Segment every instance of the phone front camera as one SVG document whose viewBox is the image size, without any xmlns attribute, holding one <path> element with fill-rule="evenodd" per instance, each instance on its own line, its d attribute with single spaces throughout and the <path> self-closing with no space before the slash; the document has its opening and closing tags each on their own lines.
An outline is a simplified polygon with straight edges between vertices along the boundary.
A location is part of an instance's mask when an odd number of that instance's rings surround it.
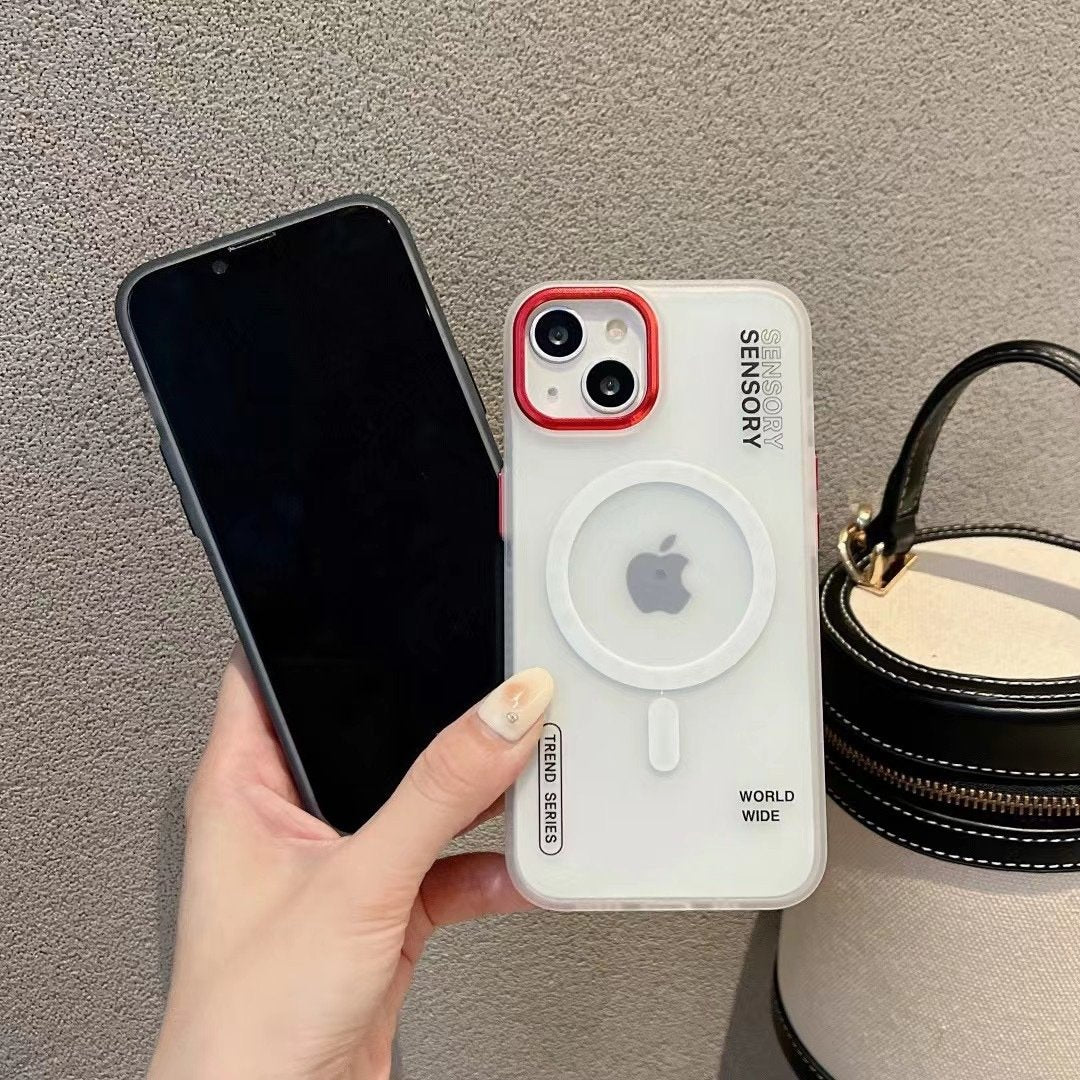
<svg viewBox="0 0 1080 1080">
<path fill-rule="evenodd" d="M 551 309 L 542 314 L 533 322 L 532 333 L 533 345 L 538 353 L 546 359 L 556 361 L 564 361 L 576 356 L 582 347 L 585 336 L 584 328 L 579 317 L 567 309 Z"/>
<path fill-rule="evenodd" d="M 628 366 L 620 361 L 612 359 L 607 359 L 599 362 L 590 369 L 585 378 L 584 383 L 585 396 L 593 407 L 602 411 L 619 411 L 634 399 L 636 387 L 634 375 Z"/>
</svg>

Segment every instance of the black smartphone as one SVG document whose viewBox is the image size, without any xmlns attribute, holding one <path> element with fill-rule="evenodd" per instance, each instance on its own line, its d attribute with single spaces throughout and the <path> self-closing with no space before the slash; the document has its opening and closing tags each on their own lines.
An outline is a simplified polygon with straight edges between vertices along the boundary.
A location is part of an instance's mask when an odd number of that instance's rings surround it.
<svg viewBox="0 0 1080 1080">
<path fill-rule="evenodd" d="M 348 197 L 152 262 L 127 277 L 117 298 L 117 321 L 158 430 L 161 450 L 192 528 L 208 554 L 307 808 L 342 831 L 354 831 L 378 809 L 432 736 L 501 679 L 501 544 L 498 519 L 498 454 L 475 383 L 449 332 L 406 226 L 391 206 L 371 197 Z"/>
</svg>

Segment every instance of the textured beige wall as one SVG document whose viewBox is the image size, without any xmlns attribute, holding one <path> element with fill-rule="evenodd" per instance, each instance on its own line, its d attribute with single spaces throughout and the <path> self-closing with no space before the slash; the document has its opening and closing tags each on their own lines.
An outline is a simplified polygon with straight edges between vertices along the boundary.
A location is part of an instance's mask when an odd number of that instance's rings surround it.
<svg viewBox="0 0 1080 1080">
<path fill-rule="evenodd" d="M 1078 343 L 1080 107 L 1075 16 L 1060 2 L 821 4 L 703 0 L 658 4 L 417 2 L 13 0 L 0 9 L 0 538 L 0 1076 L 38 1080 L 131 1078 L 146 1061 L 161 1005 L 178 868 L 179 799 L 200 747 L 232 632 L 207 566 L 183 519 L 111 319 L 113 289 L 125 271 L 148 257 L 347 191 L 382 193 L 410 219 L 455 331 L 497 413 L 501 317 L 516 292 L 543 277 L 769 276 L 794 287 L 814 318 L 824 522 L 831 534 L 851 497 L 875 490 L 919 400 L 935 377 L 969 350 L 1004 336 L 1037 335 Z M 408 1078 L 777 1080 L 784 1076 L 761 1025 L 772 922 L 739 915 L 519 916 L 447 932 L 434 943 L 404 1018 L 402 1049 Z M 932 472 L 926 522 L 1009 518 L 1077 530 L 1077 392 L 1046 375 L 993 375 L 960 408 Z"/>
</svg>

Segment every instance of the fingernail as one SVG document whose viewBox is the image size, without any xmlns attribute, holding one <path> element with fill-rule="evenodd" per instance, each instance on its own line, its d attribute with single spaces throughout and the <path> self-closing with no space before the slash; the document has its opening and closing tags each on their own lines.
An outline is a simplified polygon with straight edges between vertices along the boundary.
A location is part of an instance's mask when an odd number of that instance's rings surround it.
<svg viewBox="0 0 1080 1080">
<path fill-rule="evenodd" d="M 490 693 L 477 707 L 478 716 L 489 728 L 507 741 L 515 742 L 533 727 L 544 711 L 551 699 L 554 687 L 551 675 L 544 668 L 534 667 L 515 674 Z"/>
</svg>

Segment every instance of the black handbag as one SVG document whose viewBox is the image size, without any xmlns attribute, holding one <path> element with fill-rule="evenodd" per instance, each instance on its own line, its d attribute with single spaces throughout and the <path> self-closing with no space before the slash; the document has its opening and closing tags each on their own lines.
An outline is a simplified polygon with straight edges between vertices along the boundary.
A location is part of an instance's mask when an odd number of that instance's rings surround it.
<svg viewBox="0 0 1080 1080">
<path fill-rule="evenodd" d="M 840 537 L 840 560 L 823 580 L 820 599 L 829 825 L 829 867 L 815 896 L 784 914 L 778 951 L 773 1020 L 795 1075 L 823 1080 L 1073 1080 L 1080 1075 L 1080 644 L 1080 543 L 1025 526 L 961 526 L 916 530 L 920 498 L 938 433 L 964 389 L 983 372 L 1003 364 L 1037 364 L 1053 369 L 1080 385 L 1080 355 L 1059 345 L 1021 340 L 988 347 L 963 361 L 938 383 L 915 419 L 875 515 L 864 507 Z"/>
</svg>

